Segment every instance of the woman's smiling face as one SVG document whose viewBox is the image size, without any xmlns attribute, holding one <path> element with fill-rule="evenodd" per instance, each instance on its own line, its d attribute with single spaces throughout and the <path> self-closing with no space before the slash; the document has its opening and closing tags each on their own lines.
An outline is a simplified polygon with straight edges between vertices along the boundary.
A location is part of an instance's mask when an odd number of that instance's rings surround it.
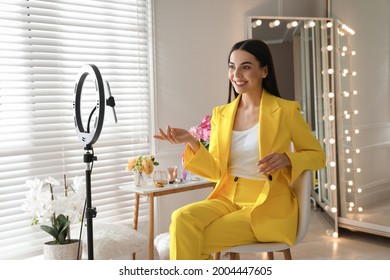
<svg viewBox="0 0 390 280">
<path fill-rule="evenodd" d="M 229 63 L 229 79 L 238 94 L 243 94 L 260 93 L 261 95 L 262 89 L 262 81 L 267 75 L 268 71 L 266 66 L 261 68 L 259 61 L 253 55 L 246 51 L 242 50 L 236 50 L 231 53 Z"/>
</svg>

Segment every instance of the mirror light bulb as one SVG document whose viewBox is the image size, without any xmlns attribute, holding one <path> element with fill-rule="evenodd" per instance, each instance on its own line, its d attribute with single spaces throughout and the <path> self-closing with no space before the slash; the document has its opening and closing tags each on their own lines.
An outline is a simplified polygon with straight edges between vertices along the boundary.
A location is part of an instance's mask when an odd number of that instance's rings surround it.
<svg viewBox="0 0 390 280">
<path fill-rule="evenodd" d="M 336 190 L 336 188 L 337 188 L 335 184 L 332 184 L 330 187 L 331 190 Z"/>
<path fill-rule="evenodd" d="M 269 23 L 269 27 L 272 28 L 276 27 L 280 25 L 280 21 L 279 20 L 275 20 L 275 21 Z"/>
<path fill-rule="evenodd" d="M 328 97 L 330 98 L 334 98 L 334 93 L 333 92 L 329 92 Z"/>
<path fill-rule="evenodd" d="M 360 149 L 356 149 L 355 151 L 358 155 L 360 153 Z"/>
<path fill-rule="evenodd" d="M 337 164 L 333 161 L 330 162 L 330 167 L 335 167 L 336 165 Z"/>
<path fill-rule="evenodd" d="M 335 230 L 332 234 L 333 239 L 334 238 L 338 238 L 338 234 Z"/>
<path fill-rule="evenodd" d="M 358 193 L 362 193 L 362 189 L 360 188 L 358 188 L 357 191 Z"/>
<path fill-rule="evenodd" d="M 335 142 L 335 140 L 336 139 L 333 138 L 329 139 L 329 143 L 332 144 L 336 143 Z"/>
<path fill-rule="evenodd" d="M 363 208 L 362 207 L 358 207 L 358 212 L 363 212 Z"/>
<path fill-rule="evenodd" d="M 351 187 L 350 189 L 349 187 L 347 190 L 348 193 L 351 193 L 352 191 Z"/>
<path fill-rule="evenodd" d="M 349 180 L 348 183 L 349 186 L 353 186 L 353 181 L 351 180 Z"/>
<path fill-rule="evenodd" d="M 333 46 L 332 45 L 328 45 L 327 48 L 328 51 L 332 51 L 333 50 Z"/>
<path fill-rule="evenodd" d="M 332 69 L 328 69 L 328 74 L 333 74 L 334 72 L 334 70 Z"/>
<path fill-rule="evenodd" d="M 354 207 L 355 206 L 354 202 L 351 202 L 349 203 L 350 207 Z"/>
<path fill-rule="evenodd" d="M 336 207 L 332 207 L 331 210 L 332 213 L 337 213 L 337 208 Z"/>
<path fill-rule="evenodd" d="M 361 168 L 357 168 L 356 170 L 358 174 L 359 173 L 361 172 Z"/>
</svg>

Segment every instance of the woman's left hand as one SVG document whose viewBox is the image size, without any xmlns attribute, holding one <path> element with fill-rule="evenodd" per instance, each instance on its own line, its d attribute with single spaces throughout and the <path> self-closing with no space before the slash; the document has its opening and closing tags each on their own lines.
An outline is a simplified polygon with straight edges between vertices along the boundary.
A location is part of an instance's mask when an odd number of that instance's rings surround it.
<svg viewBox="0 0 390 280">
<path fill-rule="evenodd" d="M 260 168 L 259 167 L 259 172 L 263 174 L 270 174 L 275 172 L 281 169 L 286 167 L 291 166 L 291 162 L 287 155 L 283 153 L 284 154 L 275 153 L 271 153 L 260 160 L 257 164 Z"/>
</svg>

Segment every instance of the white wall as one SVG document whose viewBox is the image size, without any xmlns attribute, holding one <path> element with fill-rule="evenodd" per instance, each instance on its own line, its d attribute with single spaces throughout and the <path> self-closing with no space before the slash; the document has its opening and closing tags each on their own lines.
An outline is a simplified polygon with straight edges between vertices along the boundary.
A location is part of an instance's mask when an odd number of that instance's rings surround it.
<svg viewBox="0 0 390 280">
<path fill-rule="evenodd" d="M 227 67 L 228 54 L 232 45 L 241 40 L 246 39 L 245 20 L 247 16 L 325 16 L 324 1 L 300 0 L 288 0 L 282 1 L 266 0 L 157 0 L 154 3 L 155 22 L 156 90 L 156 126 L 164 128 L 168 124 L 177 127 L 189 128 L 198 124 L 204 115 L 211 113 L 213 107 L 226 103 L 228 90 Z M 159 214 L 156 218 L 157 224 L 156 233 L 167 231 L 172 210 L 189 202 L 205 198 L 209 191 L 204 190 L 197 192 L 185 193 L 161 198 L 157 201 L 156 210 Z M 162 142 L 156 142 L 156 156 L 161 165 L 161 169 L 173 164 L 179 165 L 183 146 L 177 146 Z"/>
</svg>

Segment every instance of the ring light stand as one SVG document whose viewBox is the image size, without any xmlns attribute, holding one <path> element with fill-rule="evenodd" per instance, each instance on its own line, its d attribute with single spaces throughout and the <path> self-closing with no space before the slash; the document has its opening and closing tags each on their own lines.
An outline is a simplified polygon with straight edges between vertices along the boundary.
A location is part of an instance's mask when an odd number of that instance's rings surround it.
<svg viewBox="0 0 390 280">
<path fill-rule="evenodd" d="M 93 224 L 92 219 L 96 217 L 96 208 L 92 208 L 91 187 L 91 177 L 93 162 L 98 159 L 94 155 L 92 146 L 98 139 L 103 128 L 106 101 L 105 100 L 104 85 L 103 80 L 98 68 L 92 64 L 87 64 L 82 67 L 78 74 L 74 90 L 75 94 L 75 99 L 73 103 L 73 106 L 75 110 L 74 120 L 77 134 L 81 142 L 85 145 L 84 150 L 86 151 L 83 158 L 86 165 L 85 173 L 86 181 L 86 209 L 87 231 L 88 259 L 92 261 L 94 257 L 93 248 Z M 84 128 L 81 113 L 81 97 L 83 84 L 88 75 L 92 76 L 94 79 L 96 95 L 96 104 L 89 116 L 87 128 Z M 90 128 L 90 123 L 93 115 L 96 120 L 92 128 Z"/>
</svg>

